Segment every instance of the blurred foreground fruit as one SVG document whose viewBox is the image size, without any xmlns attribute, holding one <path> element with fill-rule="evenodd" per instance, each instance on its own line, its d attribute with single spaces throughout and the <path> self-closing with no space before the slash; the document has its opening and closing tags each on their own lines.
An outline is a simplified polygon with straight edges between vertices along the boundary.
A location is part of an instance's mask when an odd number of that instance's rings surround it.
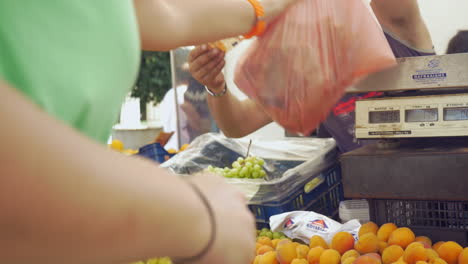
<svg viewBox="0 0 468 264">
<path fill-rule="evenodd" d="M 327 249 L 321 254 L 320 259 L 320 264 L 340 264 L 341 260 L 341 257 L 339 252 L 333 249 Z"/>
<path fill-rule="evenodd" d="M 403 227 L 404 228 L 399 228 L 392 232 L 389 238 L 388 243 L 390 245 L 398 245 L 402 247 L 404 249 L 415 240 L 415 234 L 409 228 Z"/>
<path fill-rule="evenodd" d="M 328 245 L 322 237 L 320 236 L 314 235 L 316 236 L 312 236 L 310 240 L 309 247 L 312 248 L 319 246 L 325 249 L 328 249 L 329 247 Z"/>
<path fill-rule="evenodd" d="M 438 253 L 440 258 L 444 259 L 448 264 L 457 264 L 459 255 L 463 250 L 463 249 L 458 243 L 451 241 L 449 241 L 444 243 L 438 248 L 437 253 Z"/>
<path fill-rule="evenodd" d="M 428 259 L 428 257 L 426 253 L 426 249 L 421 245 L 422 246 L 415 246 L 406 250 L 405 249 L 404 257 L 404 261 L 409 264 L 416 264 L 416 262 L 421 261 L 427 261 Z"/>
<path fill-rule="evenodd" d="M 398 259 L 404 255 L 404 249 L 397 245 L 393 245 L 388 247 L 383 251 L 382 258 L 382 262 L 385 264 L 390 264 L 397 261 Z"/>
<path fill-rule="evenodd" d="M 397 228 L 397 226 L 395 224 L 391 223 L 385 223 L 387 224 L 383 224 L 378 230 L 377 233 L 377 237 L 382 241 L 387 242 L 392 232 L 396 230 Z"/>
<path fill-rule="evenodd" d="M 341 260 L 342 263 L 348 258 L 354 257 L 355 259 L 359 257 L 360 256 L 359 252 L 355 251 L 357 250 L 351 249 L 353 250 L 349 250 L 342 255 Z"/>
<path fill-rule="evenodd" d="M 363 235 L 359 238 L 359 239 L 355 245 L 355 249 L 361 254 L 373 253 L 377 253 L 379 250 L 379 242 L 380 242 L 377 237 L 374 233 L 367 233 Z"/>
<path fill-rule="evenodd" d="M 110 147 L 111 149 L 119 151 L 123 151 L 124 149 L 124 144 L 119 140 L 115 139 L 111 141 Z"/>
<path fill-rule="evenodd" d="M 467 247 L 463 249 L 459 256 L 458 263 L 459 264 L 468 264 L 468 247 Z"/>
<path fill-rule="evenodd" d="M 379 229 L 377 225 L 373 222 L 367 222 L 360 227 L 358 235 L 360 237 L 365 234 L 368 233 L 374 233 L 372 234 L 377 235 L 378 229 Z"/>
<path fill-rule="evenodd" d="M 287 241 L 280 241 L 277 246 L 276 250 L 278 262 L 281 264 L 289 264 L 291 263 L 293 259 L 297 258 L 296 246 L 293 242 Z"/>
<path fill-rule="evenodd" d="M 337 232 L 339 233 L 335 234 L 332 240 L 330 248 L 337 250 L 340 254 L 344 254 L 345 252 L 354 248 L 354 238 L 350 233 L 346 232 Z"/>
<path fill-rule="evenodd" d="M 320 258 L 322 254 L 325 250 L 323 247 L 317 246 L 318 247 L 311 248 L 308 253 L 307 258 L 309 264 L 319 264 L 320 262 Z"/>
</svg>

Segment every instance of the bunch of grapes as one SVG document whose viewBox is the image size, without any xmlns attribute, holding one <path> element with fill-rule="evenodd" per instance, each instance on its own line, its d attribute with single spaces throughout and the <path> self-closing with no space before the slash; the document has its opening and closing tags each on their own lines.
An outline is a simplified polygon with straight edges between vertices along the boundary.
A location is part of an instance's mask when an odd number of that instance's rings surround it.
<svg viewBox="0 0 468 264">
<path fill-rule="evenodd" d="M 134 264 L 173 264 L 173 263 L 169 257 L 165 257 L 161 258 L 156 258 L 150 259 L 146 261 L 142 261 L 131 263 Z"/>
<path fill-rule="evenodd" d="M 267 237 L 271 239 L 284 239 L 288 237 L 283 233 L 281 232 L 273 232 L 269 229 L 268 228 L 264 228 L 261 230 L 257 230 L 257 238 L 260 237 Z"/>
<path fill-rule="evenodd" d="M 236 161 L 232 163 L 232 168 L 224 167 L 226 168 L 218 168 L 211 166 L 207 167 L 207 171 L 219 174 L 225 177 L 230 178 L 243 178 L 258 179 L 263 178 L 267 175 L 263 168 L 264 160 L 253 156 L 250 156 L 246 158 L 239 157 Z"/>
</svg>

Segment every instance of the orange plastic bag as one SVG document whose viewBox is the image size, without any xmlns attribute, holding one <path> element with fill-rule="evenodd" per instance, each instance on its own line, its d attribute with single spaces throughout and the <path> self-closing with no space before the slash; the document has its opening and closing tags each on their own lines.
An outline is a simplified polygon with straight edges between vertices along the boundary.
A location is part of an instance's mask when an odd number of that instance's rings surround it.
<svg viewBox="0 0 468 264">
<path fill-rule="evenodd" d="M 362 0 L 301 0 L 270 25 L 262 36 L 255 40 L 242 57 L 236 67 L 234 80 L 237 86 L 252 99 L 256 101 L 275 121 L 291 132 L 309 134 L 324 120 L 333 106 L 343 95 L 346 88 L 371 73 L 393 66 L 396 62 L 394 56 L 382 30 L 370 10 Z"/>
</svg>

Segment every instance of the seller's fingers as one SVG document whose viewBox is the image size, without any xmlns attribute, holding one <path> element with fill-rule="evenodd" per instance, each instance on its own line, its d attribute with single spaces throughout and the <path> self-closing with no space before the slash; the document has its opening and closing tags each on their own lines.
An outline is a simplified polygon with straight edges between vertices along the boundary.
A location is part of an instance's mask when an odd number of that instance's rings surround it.
<svg viewBox="0 0 468 264">
<path fill-rule="evenodd" d="M 220 60 L 218 60 L 211 62 L 210 61 L 210 65 L 208 65 L 202 69 L 198 72 L 200 80 L 203 83 L 207 83 L 207 84 L 214 81 L 219 74 L 222 73 L 222 70 L 225 64 L 224 58 Z"/>
<path fill-rule="evenodd" d="M 208 51 L 209 49 L 208 45 L 204 44 L 196 47 L 191 51 L 188 57 L 188 60 L 189 62 L 194 60 L 199 56 L 204 53 Z"/>
<path fill-rule="evenodd" d="M 224 59 L 224 53 L 221 51 L 217 49 L 210 49 L 209 52 L 206 52 L 202 54 L 190 62 L 189 63 L 189 69 L 193 76 L 195 74 L 201 77 L 202 76 L 206 75 L 206 72 L 208 72 L 212 70 L 212 68 L 216 66 L 217 62 Z"/>
<path fill-rule="evenodd" d="M 224 74 L 221 71 L 215 78 L 213 84 L 216 87 L 218 87 L 224 84 L 225 84 Z"/>
</svg>

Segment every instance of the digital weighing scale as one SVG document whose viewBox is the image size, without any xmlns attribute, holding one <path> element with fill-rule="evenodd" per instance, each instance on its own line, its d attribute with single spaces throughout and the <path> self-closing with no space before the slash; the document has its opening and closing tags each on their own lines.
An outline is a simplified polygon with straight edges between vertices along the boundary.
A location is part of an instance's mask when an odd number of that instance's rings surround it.
<svg viewBox="0 0 468 264">
<path fill-rule="evenodd" d="M 362 139 L 375 138 L 407 138 L 440 137 L 468 136 L 468 93 L 462 94 L 444 94 L 425 96 L 399 97 L 364 100 L 356 102 L 356 115 L 355 130 L 356 138 Z"/>
<path fill-rule="evenodd" d="M 432 229 L 431 238 L 440 240 L 446 239 L 449 233 L 452 239 L 466 244 L 468 240 L 468 54 L 419 57 L 399 59 L 399 65 L 395 68 L 371 76 L 348 91 L 352 92 L 383 91 L 382 98 L 360 100 L 356 101 L 356 117 L 355 130 L 356 138 L 364 143 L 379 140 L 379 143 L 369 143 L 358 149 L 341 155 L 341 160 L 343 183 L 345 198 L 369 199 L 371 207 L 371 220 L 379 222 L 402 220 L 396 224 L 409 226 L 422 236 L 428 229 Z"/>
</svg>

